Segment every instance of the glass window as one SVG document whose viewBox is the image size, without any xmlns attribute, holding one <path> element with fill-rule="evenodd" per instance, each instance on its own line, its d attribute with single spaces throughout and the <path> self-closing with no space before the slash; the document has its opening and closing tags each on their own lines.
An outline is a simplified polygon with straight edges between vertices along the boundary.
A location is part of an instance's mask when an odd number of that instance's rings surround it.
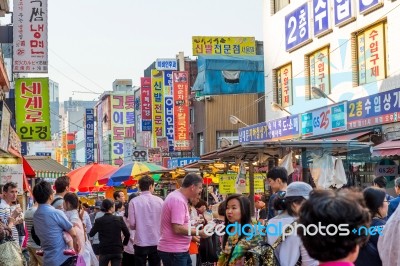
<svg viewBox="0 0 400 266">
<path fill-rule="evenodd" d="M 276 102 L 283 107 L 287 107 L 293 105 L 293 101 L 292 82 L 292 67 L 291 63 L 281 67 L 277 69 L 276 70 Z"/>
<path fill-rule="evenodd" d="M 328 95 L 330 94 L 330 72 L 329 47 L 325 47 L 312 53 L 308 55 L 309 69 L 309 84 L 310 92 L 309 94 L 312 98 L 311 87 L 317 87 Z"/>
<path fill-rule="evenodd" d="M 238 131 L 217 131 L 217 149 L 223 148 L 228 146 L 235 145 L 239 143 Z"/>
<path fill-rule="evenodd" d="M 286 6 L 290 4 L 290 0 L 274 0 L 274 12 L 272 13 L 276 13 L 280 10 Z"/>
</svg>

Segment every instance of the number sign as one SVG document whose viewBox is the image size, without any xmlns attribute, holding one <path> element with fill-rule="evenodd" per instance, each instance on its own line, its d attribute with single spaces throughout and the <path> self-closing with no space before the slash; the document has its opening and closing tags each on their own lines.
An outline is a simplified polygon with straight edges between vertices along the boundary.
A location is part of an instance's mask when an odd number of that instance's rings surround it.
<svg viewBox="0 0 400 266">
<path fill-rule="evenodd" d="M 308 25 L 309 20 L 308 3 L 306 3 L 301 6 L 285 17 L 285 25 L 286 47 L 286 51 L 290 51 L 303 44 L 309 40 L 309 23 Z"/>
</svg>

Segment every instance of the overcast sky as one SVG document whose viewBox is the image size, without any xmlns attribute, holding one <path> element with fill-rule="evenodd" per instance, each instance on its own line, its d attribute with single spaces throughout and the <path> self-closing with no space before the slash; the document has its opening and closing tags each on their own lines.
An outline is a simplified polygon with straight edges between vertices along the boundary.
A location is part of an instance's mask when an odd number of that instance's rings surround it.
<svg viewBox="0 0 400 266">
<path fill-rule="evenodd" d="M 140 78 L 147 67 L 158 58 L 174 58 L 179 51 L 183 51 L 185 55 L 192 57 L 191 37 L 196 35 L 205 36 L 254 36 L 258 40 L 262 40 L 262 0 L 245 1 L 241 0 L 115 0 L 56 0 L 49 2 L 49 77 L 60 84 L 60 100 L 65 100 L 69 97 L 88 100 L 97 99 L 98 95 L 87 93 L 75 93 L 73 96 L 72 91 L 88 92 L 92 91 L 101 93 L 105 90 L 111 90 L 112 82 L 116 79 L 132 79 L 134 85 L 140 85 Z"/>
</svg>

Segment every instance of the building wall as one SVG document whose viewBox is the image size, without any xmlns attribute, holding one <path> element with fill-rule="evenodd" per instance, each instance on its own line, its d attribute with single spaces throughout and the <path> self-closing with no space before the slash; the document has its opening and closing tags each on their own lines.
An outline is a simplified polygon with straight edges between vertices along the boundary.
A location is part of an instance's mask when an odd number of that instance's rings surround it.
<svg viewBox="0 0 400 266">
<path fill-rule="evenodd" d="M 85 165 L 85 158 L 86 160 L 85 153 L 85 138 L 84 129 L 80 129 L 75 135 L 76 149 L 76 165 L 75 163 L 76 168 L 80 167 Z"/>
<path fill-rule="evenodd" d="M 59 84 L 56 82 L 51 80 L 49 81 L 50 101 L 50 115 L 51 129 L 51 133 L 52 135 L 57 134 L 59 133 L 60 129 L 61 120 L 59 116 L 60 114 L 59 90 Z"/>
<path fill-rule="evenodd" d="M 264 52 L 266 87 L 266 121 L 281 117 L 286 113 L 272 111 L 270 103 L 275 100 L 273 96 L 273 70 L 288 63 L 292 62 L 293 84 L 293 94 L 294 104 L 286 109 L 294 114 L 303 112 L 321 107 L 331 103 L 328 99 L 323 98 L 310 100 L 306 100 L 305 61 L 305 55 L 325 46 L 330 46 L 330 63 L 331 93 L 330 97 L 337 101 L 349 100 L 400 87 L 399 69 L 400 53 L 398 46 L 400 39 L 400 9 L 396 8 L 398 4 L 396 1 L 384 1 L 384 6 L 365 15 L 360 15 L 358 11 L 358 1 L 352 0 L 356 20 L 340 28 L 333 25 L 333 13 L 329 10 L 330 20 L 333 31 L 319 38 L 314 37 L 312 27 L 310 28 L 311 42 L 292 52 L 286 52 L 285 45 L 285 17 L 297 8 L 307 2 L 303 1 L 291 3 L 273 15 L 271 11 L 274 1 L 270 1 L 264 1 L 264 42 L 267 48 Z M 356 48 L 351 45 L 351 35 L 373 24 L 382 19 L 387 19 L 386 46 L 386 52 L 387 78 L 384 82 L 378 81 L 356 87 L 353 83 L 353 69 L 352 54 Z M 312 14 L 312 0 L 308 10 Z"/>
</svg>

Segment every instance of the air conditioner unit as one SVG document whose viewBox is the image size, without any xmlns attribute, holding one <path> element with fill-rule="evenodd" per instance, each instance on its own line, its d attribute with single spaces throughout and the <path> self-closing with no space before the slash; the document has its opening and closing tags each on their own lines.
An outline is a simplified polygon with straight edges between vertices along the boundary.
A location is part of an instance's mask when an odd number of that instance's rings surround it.
<svg viewBox="0 0 400 266">
<path fill-rule="evenodd" d="M 205 96 L 205 98 L 207 101 L 211 101 L 212 99 L 212 97 L 210 96 Z"/>
</svg>

